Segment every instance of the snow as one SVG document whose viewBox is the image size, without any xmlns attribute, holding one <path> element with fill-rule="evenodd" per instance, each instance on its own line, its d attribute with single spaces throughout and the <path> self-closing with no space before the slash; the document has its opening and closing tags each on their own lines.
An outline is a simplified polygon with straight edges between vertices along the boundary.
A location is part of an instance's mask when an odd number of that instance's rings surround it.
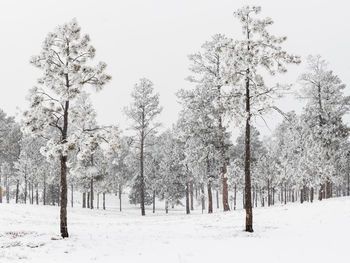
<svg viewBox="0 0 350 263">
<path fill-rule="evenodd" d="M 244 211 L 240 210 L 223 213 L 219 210 L 212 214 L 201 214 L 201 210 L 196 210 L 190 215 L 184 215 L 184 209 L 179 207 L 169 211 L 167 216 L 162 209 L 153 214 L 148 209 L 146 217 L 141 217 L 139 209 L 130 205 L 121 213 L 116 207 L 105 211 L 77 208 L 69 208 L 68 219 L 70 238 L 60 239 L 58 220 L 59 208 L 52 206 L 42 206 L 18 204 L 0 204 L 0 262 L 128 262 L 220 262 L 319 262 L 347 261 L 347 238 L 350 234 L 350 198 L 336 198 L 312 203 L 280 205 L 273 207 L 258 208 L 254 210 L 255 233 L 247 233 L 243 231 L 244 221 Z"/>
</svg>

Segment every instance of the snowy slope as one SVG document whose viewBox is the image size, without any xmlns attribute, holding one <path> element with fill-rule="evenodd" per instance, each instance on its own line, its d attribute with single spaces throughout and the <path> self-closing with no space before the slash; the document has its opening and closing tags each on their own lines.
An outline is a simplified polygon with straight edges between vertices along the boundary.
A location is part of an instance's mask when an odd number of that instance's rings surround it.
<svg viewBox="0 0 350 263">
<path fill-rule="evenodd" d="M 183 211 L 175 210 L 166 216 L 162 210 L 153 215 L 148 211 L 147 217 L 140 217 L 138 209 L 130 207 L 121 213 L 115 209 L 106 211 L 77 208 L 69 209 L 68 216 L 70 239 L 61 240 L 59 236 L 58 215 L 59 211 L 58 207 L 28 205 L 0 204 L 0 262 L 115 262 L 218 262 L 223 259 L 227 262 L 331 262 L 337 261 L 347 262 L 347 238 L 350 234 L 350 198 L 340 198 L 313 203 L 293 204 L 268 208 L 259 208 L 254 210 L 255 232 L 251 234 L 243 232 L 244 214 L 242 210 L 225 213 L 219 212 L 209 215 L 196 211 L 187 217 Z"/>
</svg>

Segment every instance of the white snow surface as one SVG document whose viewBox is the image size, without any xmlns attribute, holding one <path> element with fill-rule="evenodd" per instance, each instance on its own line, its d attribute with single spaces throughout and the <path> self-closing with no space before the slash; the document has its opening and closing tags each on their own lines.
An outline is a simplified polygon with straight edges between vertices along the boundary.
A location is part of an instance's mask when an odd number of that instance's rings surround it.
<svg viewBox="0 0 350 263">
<path fill-rule="evenodd" d="M 167 215 L 161 209 L 154 214 L 148 209 L 146 217 L 141 217 L 139 209 L 130 206 L 121 213 L 116 208 L 105 210 L 74 208 L 68 209 L 69 238 L 61 239 L 59 235 L 59 207 L 23 204 L 0 204 L 0 262 L 61 262 L 104 262 L 168 262 L 270 262 L 348 262 L 348 244 L 347 239 L 350 235 L 350 198 L 335 198 L 319 202 L 299 204 L 299 203 L 254 209 L 254 233 L 244 233 L 244 210 L 225 212 L 218 210 L 213 214 L 201 214 L 201 210 L 196 210 L 190 215 L 185 215 L 182 207 L 171 209 Z"/>
</svg>

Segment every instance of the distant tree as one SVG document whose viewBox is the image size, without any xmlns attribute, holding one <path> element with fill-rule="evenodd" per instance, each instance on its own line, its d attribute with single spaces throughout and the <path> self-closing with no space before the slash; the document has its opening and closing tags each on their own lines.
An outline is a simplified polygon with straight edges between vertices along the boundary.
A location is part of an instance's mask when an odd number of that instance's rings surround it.
<svg viewBox="0 0 350 263">
<path fill-rule="evenodd" d="M 153 87 L 153 83 L 149 80 L 143 77 L 135 86 L 131 95 L 133 100 L 129 107 L 125 108 L 126 115 L 131 119 L 132 123 L 131 129 L 137 134 L 133 137 L 135 146 L 139 151 L 139 161 L 140 165 L 139 170 L 139 177 L 135 178 L 135 182 L 138 186 L 140 199 L 141 215 L 145 216 L 145 189 L 144 166 L 145 155 L 144 152 L 147 145 L 147 140 L 150 134 L 154 133 L 159 126 L 159 124 L 154 122 L 155 118 L 159 115 L 162 109 L 159 105 L 159 95 L 154 93 Z"/>
</svg>

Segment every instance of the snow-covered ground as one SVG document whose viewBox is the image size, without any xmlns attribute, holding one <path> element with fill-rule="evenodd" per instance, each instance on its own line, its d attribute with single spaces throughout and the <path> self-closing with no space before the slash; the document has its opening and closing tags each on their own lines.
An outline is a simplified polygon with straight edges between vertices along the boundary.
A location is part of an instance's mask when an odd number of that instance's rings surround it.
<svg viewBox="0 0 350 263">
<path fill-rule="evenodd" d="M 69 209 L 68 218 L 70 238 L 62 240 L 59 236 L 58 207 L 28 205 L 0 204 L 0 262 L 85 262 L 128 262 L 270 262 L 348 262 L 348 238 L 350 234 L 350 198 L 338 198 L 320 202 L 289 205 L 254 209 L 255 233 L 243 232 L 244 214 L 242 210 L 224 213 L 202 214 L 198 210 L 189 216 L 185 215 L 183 210 L 171 210 L 167 216 L 162 210 L 153 215 L 148 211 L 147 217 L 141 217 L 137 208 L 129 207 L 121 213 L 117 209 L 105 210 L 93 210 L 78 208 Z"/>
</svg>

